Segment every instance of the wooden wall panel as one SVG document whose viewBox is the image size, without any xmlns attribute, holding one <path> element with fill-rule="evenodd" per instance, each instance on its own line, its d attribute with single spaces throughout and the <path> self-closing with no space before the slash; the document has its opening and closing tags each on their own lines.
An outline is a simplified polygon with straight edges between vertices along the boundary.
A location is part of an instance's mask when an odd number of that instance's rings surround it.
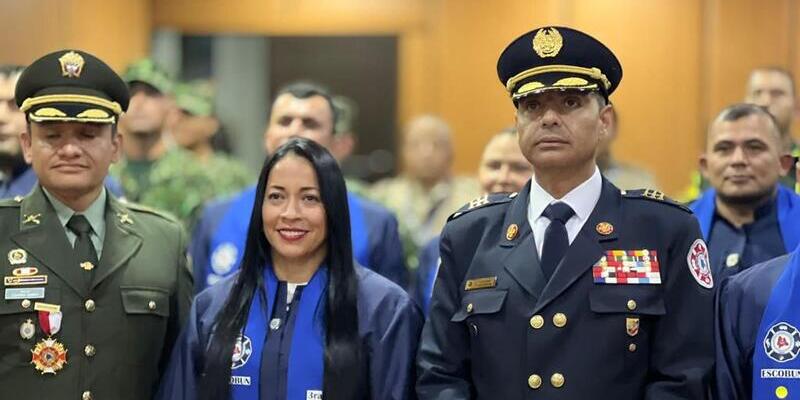
<svg viewBox="0 0 800 400">
<path fill-rule="evenodd" d="M 623 68 L 623 77 L 620 87 L 610 98 L 617 108 L 620 118 L 619 135 L 612 150 L 616 158 L 644 167 L 656 173 L 660 187 L 669 193 L 676 193 L 688 182 L 689 174 L 697 168 L 698 143 L 695 139 L 701 127 L 699 120 L 700 95 L 698 89 L 701 73 L 700 59 L 702 54 L 701 27 L 701 2 L 686 0 L 656 0 L 648 1 L 626 0 L 609 1 L 597 0 L 572 0 L 570 24 L 593 35 L 608 45 L 621 61 Z"/>
<path fill-rule="evenodd" d="M 625 76 L 619 90 L 613 97 L 621 115 L 621 135 L 613 150 L 620 157 L 654 170 L 664 190 L 675 194 L 687 183 L 689 171 L 695 170 L 707 122 L 722 106 L 742 99 L 747 72 L 757 65 L 774 64 L 786 67 L 800 75 L 800 6 L 796 0 L 505 0 L 493 2 L 474 0 L 331 0 L 327 1 L 295 0 L 47 0 L 0 0 L 0 62 L 27 62 L 46 51 L 73 45 L 96 52 L 117 68 L 147 52 L 152 28 L 170 28 L 192 33 L 220 33 L 225 32 L 279 35 L 397 34 L 399 39 L 399 121 L 404 121 L 421 112 L 439 113 L 451 122 L 457 135 L 456 166 L 460 173 L 474 173 L 482 147 L 491 134 L 513 122 L 513 108 L 496 77 L 495 64 L 501 49 L 517 36 L 534 27 L 547 24 L 570 25 L 586 31 L 609 44 L 622 60 Z"/>
<path fill-rule="evenodd" d="M 51 51 L 69 47 L 82 49 L 96 55 L 118 70 L 122 70 L 129 61 L 148 54 L 152 27 L 151 20 L 152 10 L 150 0 L 0 0 L 0 63 L 12 62 L 26 64 Z"/>
</svg>

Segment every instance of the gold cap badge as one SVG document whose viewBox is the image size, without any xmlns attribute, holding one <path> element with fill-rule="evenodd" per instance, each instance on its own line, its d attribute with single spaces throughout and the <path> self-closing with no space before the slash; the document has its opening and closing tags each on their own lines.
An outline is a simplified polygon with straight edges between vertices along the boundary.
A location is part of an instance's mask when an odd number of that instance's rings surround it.
<svg viewBox="0 0 800 400">
<path fill-rule="evenodd" d="M 613 225 L 607 222 L 601 222 L 596 225 L 596 230 L 599 234 L 607 236 L 613 233 L 614 229 Z"/>
<path fill-rule="evenodd" d="M 535 35 L 533 39 L 533 49 L 541 58 L 556 57 L 563 46 L 563 38 L 556 28 L 541 28 Z"/>
<path fill-rule="evenodd" d="M 508 226 L 506 233 L 506 239 L 510 241 L 511 240 L 512 240 L 517 236 L 518 232 L 518 225 L 514 224 L 512 224 Z"/>
<path fill-rule="evenodd" d="M 73 78 L 79 78 L 81 73 L 85 62 L 82 56 L 74 51 L 70 51 L 59 58 L 59 62 L 61 66 L 62 76 Z"/>
</svg>

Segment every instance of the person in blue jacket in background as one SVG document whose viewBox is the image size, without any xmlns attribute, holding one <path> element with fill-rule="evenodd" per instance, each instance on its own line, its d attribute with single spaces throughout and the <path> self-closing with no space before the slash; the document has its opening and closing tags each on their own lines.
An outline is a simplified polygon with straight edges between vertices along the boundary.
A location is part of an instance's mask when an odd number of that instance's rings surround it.
<svg viewBox="0 0 800 400">
<path fill-rule="evenodd" d="M 375 273 L 356 264 L 353 259 L 345 182 L 336 161 L 323 147 L 308 139 L 294 138 L 279 148 L 265 163 L 257 186 L 241 270 L 200 293 L 195 299 L 187 325 L 179 338 L 157 396 L 161 399 L 256 399 L 267 400 L 300 399 L 353 400 L 364 399 L 399 400 L 413 397 L 414 358 L 423 321 L 421 312 L 402 288 Z"/>
<path fill-rule="evenodd" d="M 723 109 L 709 127 L 705 153 L 700 158 L 701 171 L 712 187 L 690 206 L 699 221 L 703 237 L 708 243 L 713 274 L 719 280 L 757 264 L 792 251 L 800 242 L 800 197 L 790 189 L 780 184 L 779 180 L 792 166 L 792 157 L 783 150 L 780 132 L 774 118 L 766 109 L 754 104 L 734 104 Z"/>
<path fill-rule="evenodd" d="M 195 282 L 197 292 L 234 273 L 242 257 L 248 223 L 256 193 L 254 185 L 235 195 L 210 202 L 204 209 L 193 231 L 193 237 L 189 250 L 194 262 Z M 296 82 L 288 85 L 278 92 L 272 105 L 268 126 L 264 135 L 265 148 L 268 155 L 292 137 L 304 137 L 315 141 L 330 150 L 335 138 L 336 116 L 330 94 L 318 85 L 304 82 Z M 353 255 L 358 262 L 405 288 L 409 280 L 404 258 L 395 216 L 381 206 L 349 192 L 347 197 L 352 231 Z"/>
</svg>

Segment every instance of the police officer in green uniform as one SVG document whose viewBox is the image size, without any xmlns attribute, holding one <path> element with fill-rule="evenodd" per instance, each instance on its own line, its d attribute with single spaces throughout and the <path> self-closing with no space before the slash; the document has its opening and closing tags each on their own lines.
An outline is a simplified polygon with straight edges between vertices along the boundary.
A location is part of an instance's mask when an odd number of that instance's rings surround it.
<svg viewBox="0 0 800 400">
<path fill-rule="evenodd" d="M 116 131 L 117 120 L 129 104 L 128 87 L 115 72 L 95 56 L 78 50 L 63 50 L 46 55 L 28 66 L 16 85 L 15 100 L 28 119 L 27 131 L 20 136 L 24 155 L 40 179 L 30 195 L 0 202 L 0 247 L 4 297 L 0 304 L 0 398 L 149 400 L 190 306 L 192 279 L 185 251 L 185 235 L 179 222 L 147 208 L 120 202 L 102 186 L 110 165 L 119 157 L 122 138 Z"/>
</svg>

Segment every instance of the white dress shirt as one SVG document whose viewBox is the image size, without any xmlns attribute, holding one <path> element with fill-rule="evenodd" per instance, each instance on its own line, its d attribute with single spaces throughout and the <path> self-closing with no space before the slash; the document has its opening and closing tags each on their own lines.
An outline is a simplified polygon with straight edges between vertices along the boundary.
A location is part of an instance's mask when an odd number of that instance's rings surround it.
<svg viewBox="0 0 800 400">
<path fill-rule="evenodd" d="M 552 203 L 561 202 L 565 203 L 571 207 L 575 213 L 565 224 L 570 245 L 585 224 L 600 198 L 602 187 L 602 178 L 597 166 L 592 176 L 572 190 L 560 199 L 556 199 L 538 184 L 534 176 L 531 183 L 528 211 L 528 220 L 533 232 L 537 253 L 541 259 L 545 232 L 551 221 L 542 215 L 546 207 Z"/>
</svg>

